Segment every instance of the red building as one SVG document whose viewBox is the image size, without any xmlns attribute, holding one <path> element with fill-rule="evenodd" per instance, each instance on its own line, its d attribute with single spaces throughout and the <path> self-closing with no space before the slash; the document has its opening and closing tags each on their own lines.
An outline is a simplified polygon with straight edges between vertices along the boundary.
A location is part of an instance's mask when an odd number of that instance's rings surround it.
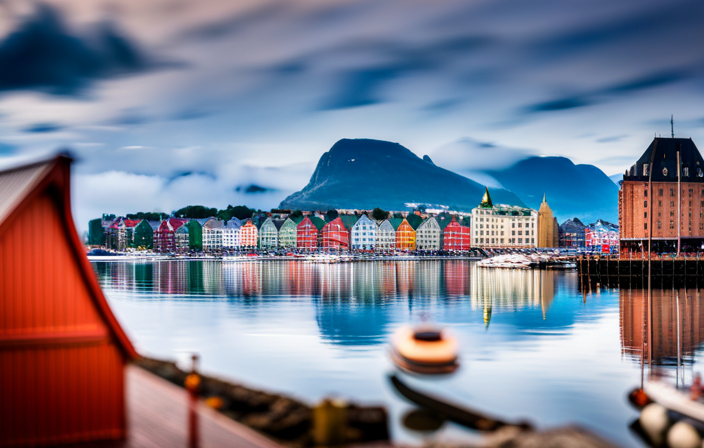
<svg viewBox="0 0 704 448">
<path fill-rule="evenodd" d="M 449 222 L 443 231 L 443 250 L 466 251 L 470 249 L 471 245 L 470 228 L 462 225 L 457 222 L 454 217 L 453 217 L 450 223 Z"/>
<path fill-rule="evenodd" d="M 187 222 L 187 219 L 169 218 L 162 222 L 154 233 L 153 246 L 155 252 L 162 253 L 175 253 L 177 248 L 175 234 L 176 230 Z"/>
<path fill-rule="evenodd" d="M 125 399 L 125 364 L 137 354 L 111 311 L 97 281 L 73 222 L 70 201 L 70 158 L 60 156 L 51 160 L 0 172 L 0 417 L 0 446 L 39 446 L 124 438 L 126 434 Z"/>
<path fill-rule="evenodd" d="M 647 255 L 649 243 L 653 253 L 688 254 L 704 251 L 704 159 L 692 140 L 683 138 L 655 138 L 641 157 L 624 175 L 619 194 L 619 211 L 620 255 L 625 258 Z"/>
<path fill-rule="evenodd" d="M 321 232 L 322 234 L 322 249 L 331 250 L 331 249 L 346 250 L 349 248 L 349 232 L 340 217 L 338 217 L 324 226 Z"/>
<path fill-rule="evenodd" d="M 302 249 L 313 250 L 317 248 L 320 242 L 321 236 L 321 227 L 314 222 L 314 220 L 325 223 L 321 219 L 306 217 L 297 225 L 297 247 Z"/>
</svg>

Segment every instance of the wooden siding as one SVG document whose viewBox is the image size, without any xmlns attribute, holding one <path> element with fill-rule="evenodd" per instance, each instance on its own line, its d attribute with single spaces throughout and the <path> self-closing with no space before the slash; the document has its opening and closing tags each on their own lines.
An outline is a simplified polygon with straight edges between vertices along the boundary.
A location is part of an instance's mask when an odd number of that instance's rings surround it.
<svg viewBox="0 0 704 448">
<path fill-rule="evenodd" d="M 0 230 L 0 355 L 0 416 L 0 446 L 65 442 L 122 437 L 125 431 L 123 355 L 94 302 L 83 272 L 67 234 L 66 226 L 71 226 L 56 204 L 60 193 L 50 189 L 33 197 Z"/>
<path fill-rule="evenodd" d="M 306 217 L 297 225 L 297 247 L 300 248 L 312 250 L 318 247 L 318 229 L 308 217 Z"/>
<path fill-rule="evenodd" d="M 396 230 L 396 249 L 408 251 L 409 250 L 416 250 L 416 232 L 409 224 L 405 218 Z"/>
</svg>

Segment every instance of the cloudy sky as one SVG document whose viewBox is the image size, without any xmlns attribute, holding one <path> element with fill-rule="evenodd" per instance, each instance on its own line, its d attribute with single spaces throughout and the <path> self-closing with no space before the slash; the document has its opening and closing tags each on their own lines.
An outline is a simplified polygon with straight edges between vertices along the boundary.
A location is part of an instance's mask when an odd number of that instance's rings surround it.
<svg viewBox="0 0 704 448">
<path fill-rule="evenodd" d="M 0 166 L 69 148 L 75 157 L 74 205 L 79 225 L 102 212 L 168 211 L 193 203 L 219 207 L 239 203 L 269 208 L 306 184 L 320 155 L 341 138 L 373 138 L 399 142 L 421 156 L 428 153 L 440 165 L 453 170 L 454 160 L 494 163 L 527 154 L 568 156 L 576 163 L 593 163 L 610 175 L 624 170 L 643 152 L 655 134 L 670 135 L 670 113 L 675 115 L 675 132 L 704 146 L 704 3 L 700 0 L 307 0 L 295 1 L 237 0 L 75 0 L 53 1 L 0 0 Z M 275 191 L 249 195 L 236 189 L 255 184 Z"/>
</svg>

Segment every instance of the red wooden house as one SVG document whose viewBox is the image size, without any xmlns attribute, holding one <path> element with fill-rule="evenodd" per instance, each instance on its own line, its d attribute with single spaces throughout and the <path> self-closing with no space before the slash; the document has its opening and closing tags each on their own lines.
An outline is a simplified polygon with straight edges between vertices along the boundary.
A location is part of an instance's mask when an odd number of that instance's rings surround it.
<svg viewBox="0 0 704 448">
<path fill-rule="evenodd" d="M 322 230 L 322 249 L 329 250 L 345 250 L 349 248 L 349 232 L 340 217 L 338 217 L 324 226 Z"/>
<path fill-rule="evenodd" d="M 297 247 L 303 249 L 312 250 L 317 248 L 318 228 L 313 223 L 309 217 L 305 217 L 297 226 Z"/>
<path fill-rule="evenodd" d="M 177 248 L 176 245 L 176 239 L 175 232 L 188 221 L 187 219 L 173 218 L 168 218 L 161 222 L 161 223 L 154 233 L 153 242 L 154 251 L 160 253 L 175 253 Z"/>
<path fill-rule="evenodd" d="M 73 222 L 70 201 L 70 158 L 60 156 L 51 160 L 0 172 L 0 446 L 33 446 L 124 438 L 126 433 L 125 400 L 125 363 L 137 354 L 111 311 L 97 281 Z"/>
<path fill-rule="evenodd" d="M 454 217 L 453 217 L 450 223 L 443 229 L 443 250 L 466 251 L 470 249 L 471 240 L 470 235 L 470 228 L 462 225 L 456 221 Z"/>
</svg>

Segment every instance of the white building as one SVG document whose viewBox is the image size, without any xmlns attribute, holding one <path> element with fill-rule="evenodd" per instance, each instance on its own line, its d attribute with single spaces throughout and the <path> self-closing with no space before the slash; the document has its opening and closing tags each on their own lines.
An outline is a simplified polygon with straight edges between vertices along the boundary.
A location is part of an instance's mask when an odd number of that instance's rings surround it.
<svg viewBox="0 0 704 448">
<path fill-rule="evenodd" d="M 226 225 L 222 227 L 222 245 L 224 249 L 228 249 L 239 248 L 240 244 L 240 229 L 242 225 L 241 221 L 238 219 L 233 217 L 228 221 Z"/>
<path fill-rule="evenodd" d="M 224 222 L 218 218 L 213 217 L 206 220 L 202 227 L 203 251 L 211 251 L 220 250 L 223 248 L 222 229 L 224 226 Z"/>
<path fill-rule="evenodd" d="M 435 217 L 430 217 L 421 223 L 416 230 L 416 248 L 419 250 L 440 250 L 442 247 L 442 240 L 441 236 L 442 232 L 440 226 Z"/>
<path fill-rule="evenodd" d="M 538 237 L 538 212 L 532 209 L 515 206 L 503 205 L 493 205 L 487 188 L 481 203 L 478 207 L 472 210 L 472 216 L 471 239 L 473 247 L 492 248 L 526 248 L 537 247 Z"/>
<path fill-rule="evenodd" d="M 396 242 L 396 232 L 393 226 L 388 219 L 381 221 L 376 231 L 376 250 L 379 251 L 395 250 Z"/>
<path fill-rule="evenodd" d="M 363 214 L 352 227 L 350 234 L 350 248 L 358 250 L 370 250 L 376 248 L 376 240 L 377 226 L 376 222 L 372 220 L 365 214 Z"/>
</svg>

